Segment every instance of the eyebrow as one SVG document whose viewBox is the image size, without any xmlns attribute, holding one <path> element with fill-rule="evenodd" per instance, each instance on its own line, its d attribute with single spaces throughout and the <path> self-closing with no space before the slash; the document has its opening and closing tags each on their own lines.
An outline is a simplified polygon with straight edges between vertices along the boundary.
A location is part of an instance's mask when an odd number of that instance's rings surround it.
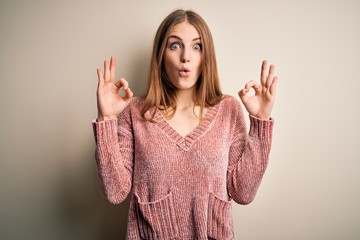
<svg viewBox="0 0 360 240">
<path fill-rule="evenodd" d="M 182 41 L 184 39 L 182 39 L 178 36 L 174 35 L 170 35 L 168 39 L 173 38 L 175 38 Z M 193 41 L 201 40 L 201 37 L 197 37 L 193 39 L 191 40 Z"/>
</svg>

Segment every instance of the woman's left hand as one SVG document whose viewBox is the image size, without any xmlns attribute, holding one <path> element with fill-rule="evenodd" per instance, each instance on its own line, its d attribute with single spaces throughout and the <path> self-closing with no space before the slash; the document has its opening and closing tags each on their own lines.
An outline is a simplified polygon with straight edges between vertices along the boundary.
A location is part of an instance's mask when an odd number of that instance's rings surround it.
<svg viewBox="0 0 360 240">
<path fill-rule="evenodd" d="M 274 102 L 277 82 L 278 80 L 277 76 L 274 76 L 274 72 L 275 66 L 271 64 L 267 75 L 267 62 L 265 59 L 262 63 L 261 74 L 260 80 L 261 84 L 252 80 L 246 84 L 244 88 L 238 92 L 240 98 L 249 114 L 260 119 L 266 120 L 270 119 L 272 109 Z M 251 88 L 253 88 L 256 94 L 252 96 L 247 95 Z"/>
</svg>

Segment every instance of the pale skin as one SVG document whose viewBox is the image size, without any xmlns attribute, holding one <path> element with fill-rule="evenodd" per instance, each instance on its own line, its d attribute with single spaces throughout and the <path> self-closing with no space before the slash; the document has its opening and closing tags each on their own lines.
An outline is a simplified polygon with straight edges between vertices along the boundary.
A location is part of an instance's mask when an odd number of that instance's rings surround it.
<svg viewBox="0 0 360 240">
<path fill-rule="evenodd" d="M 164 57 L 165 71 L 169 79 L 177 89 L 177 105 L 175 115 L 169 119 L 167 111 L 161 111 L 168 122 L 178 133 L 184 137 L 190 133 L 199 125 L 200 121 L 199 115 L 200 111 L 200 107 L 195 105 L 194 101 L 195 87 L 196 82 L 201 72 L 202 57 L 201 40 L 197 31 L 191 24 L 185 21 L 176 25 L 172 30 L 167 41 Z M 122 78 L 114 83 L 116 62 L 115 56 L 109 60 L 104 60 L 104 74 L 99 68 L 97 69 L 98 79 L 97 99 L 98 107 L 98 121 L 113 119 L 117 117 L 130 102 L 133 94 L 126 80 Z M 260 83 L 253 80 L 245 84 L 245 87 L 237 93 L 249 114 L 257 118 L 269 121 L 275 99 L 276 89 L 278 79 L 274 72 L 275 66 L 271 64 L 268 70 L 268 62 L 264 60 L 261 67 Z M 126 95 L 120 96 L 118 92 L 122 87 Z M 255 91 L 255 95 L 249 96 L 249 92 L 251 88 Z M 206 114 L 206 108 L 203 114 Z"/>
</svg>

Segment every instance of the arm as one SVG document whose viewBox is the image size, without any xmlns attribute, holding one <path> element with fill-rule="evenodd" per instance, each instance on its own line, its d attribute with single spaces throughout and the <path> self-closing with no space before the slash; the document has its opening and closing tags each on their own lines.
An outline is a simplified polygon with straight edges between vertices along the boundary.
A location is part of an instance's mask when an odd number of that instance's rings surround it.
<svg viewBox="0 0 360 240">
<path fill-rule="evenodd" d="M 133 166 L 132 160 L 133 154 L 133 139 L 131 122 L 130 117 L 130 108 L 126 106 L 130 103 L 133 94 L 124 78 L 114 83 L 116 58 L 112 57 L 110 61 L 105 60 L 104 65 L 104 74 L 97 68 L 98 80 L 97 98 L 98 112 L 98 118 L 96 122 L 93 122 L 93 126 L 96 144 L 96 158 L 100 183 L 103 191 L 109 201 L 114 204 L 122 202 L 127 196 L 131 189 Z M 120 96 L 118 93 L 122 87 L 125 92 L 125 96 Z"/>
<path fill-rule="evenodd" d="M 115 204 L 123 202 L 131 190 L 133 169 L 133 139 L 129 124 L 127 129 L 124 126 L 125 122 L 123 117 L 125 114 L 116 119 L 98 122 L 93 122 L 94 132 L 96 144 L 96 152 L 95 154 L 98 172 L 99 182 L 102 190 L 110 203 Z M 126 112 L 127 109 L 123 111 Z"/>
<path fill-rule="evenodd" d="M 273 121 L 269 121 L 261 120 L 250 115 L 250 129 L 249 134 L 245 134 L 245 124 L 243 119 L 238 119 L 241 121 L 236 125 L 239 132 L 238 138 L 233 143 L 230 148 L 228 173 L 227 178 L 227 183 L 229 194 L 234 201 L 240 204 L 249 204 L 254 199 L 268 164 L 272 135 Z"/>
<path fill-rule="evenodd" d="M 253 81 L 248 82 L 243 89 L 239 91 L 240 98 L 246 109 L 250 115 L 250 130 L 247 136 L 246 129 L 242 112 L 239 105 L 239 113 L 236 119 L 235 128 L 237 132 L 236 136 L 230 148 L 229 159 L 229 164 L 227 182 L 230 196 L 237 202 L 243 204 L 249 204 L 254 198 L 266 169 L 268 162 L 271 145 L 273 122 L 270 117 L 275 97 L 276 87 L 278 79 L 274 74 L 274 65 L 270 65 L 268 73 L 267 72 L 267 61 L 263 61 L 261 67 L 260 84 Z M 255 90 L 255 95 L 251 96 L 247 95 L 251 87 Z"/>
</svg>

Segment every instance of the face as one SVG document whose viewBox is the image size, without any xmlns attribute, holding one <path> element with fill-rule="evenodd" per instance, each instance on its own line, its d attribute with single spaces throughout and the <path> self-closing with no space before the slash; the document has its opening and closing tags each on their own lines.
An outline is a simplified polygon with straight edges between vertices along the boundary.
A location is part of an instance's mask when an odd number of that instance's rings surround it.
<svg viewBox="0 0 360 240">
<path fill-rule="evenodd" d="M 201 39 L 195 27 L 186 21 L 184 21 L 174 26 L 168 37 L 164 57 L 164 67 L 168 78 L 175 87 L 179 90 L 194 90 L 195 85 L 201 73 L 202 57 L 202 48 Z"/>
</svg>

